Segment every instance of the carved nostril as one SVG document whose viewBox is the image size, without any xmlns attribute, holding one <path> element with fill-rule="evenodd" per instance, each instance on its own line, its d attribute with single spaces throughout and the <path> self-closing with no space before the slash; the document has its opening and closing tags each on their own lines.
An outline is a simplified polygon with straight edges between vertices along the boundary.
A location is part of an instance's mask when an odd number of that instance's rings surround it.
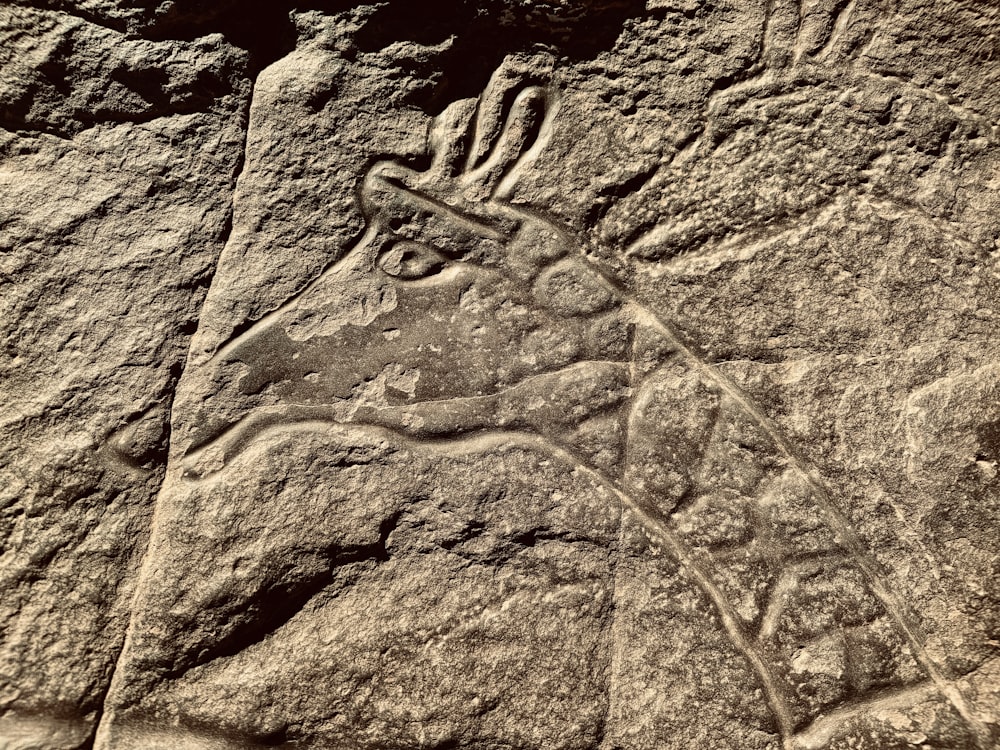
<svg viewBox="0 0 1000 750">
<path fill-rule="evenodd" d="M 379 257 L 378 264 L 381 269 L 390 276 L 405 280 L 412 280 L 424 278 L 440 272 L 447 262 L 444 257 L 428 246 L 421 243 L 405 241 L 395 243 Z"/>
</svg>

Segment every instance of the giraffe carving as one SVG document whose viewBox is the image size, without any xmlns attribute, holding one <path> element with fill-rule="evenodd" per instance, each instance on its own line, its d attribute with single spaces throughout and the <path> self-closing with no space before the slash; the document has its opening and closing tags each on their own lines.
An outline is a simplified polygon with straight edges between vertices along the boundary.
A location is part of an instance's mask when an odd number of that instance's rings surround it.
<svg viewBox="0 0 1000 750">
<path fill-rule="evenodd" d="M 358 197 L 368 228 L 342 258 L 282 305 L 225 343 L 206 366 L 219 387 L 212 399 L 226 419 L 203 423 L 182 460 L 187 482 L 211 482 L 245 449 L 290 424 L 338 423 L 376 428 L 403 440 L 480 449 L 506 440 L 525 441 L 568 460 L 617 497 L 654 545 L 679 560 L 713 604 L 730 639 L 757 673 L 785 748 L 819 747 L 832 728 L 887 697 L 915 701 L 936 694 L 965 723 L 969 744 L 985 747 L 986 733 L 949 675 L 927 655 L 917 622 L 846 519 L 821 478 L 766 414 L 654 311 L 642 305 L 586 253 L 586 243 L 548 216 L 507 200 L 521 170 L 544 148 L 558 105 L 555 92 L 538 85 L 512 87 L 499 75 L 478 102 L 460 101 L 448 108 L 432 125 L 430 166 L 422 171 L 389 160 L 373 165 L 363 179 Z"/>
</svg>

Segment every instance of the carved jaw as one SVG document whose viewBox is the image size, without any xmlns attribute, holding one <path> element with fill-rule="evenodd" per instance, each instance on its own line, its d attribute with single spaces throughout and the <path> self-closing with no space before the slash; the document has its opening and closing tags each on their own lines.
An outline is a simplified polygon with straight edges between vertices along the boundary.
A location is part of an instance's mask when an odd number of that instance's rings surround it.
<svg viewBox="0 0 1000 750">
<path fill-rule="evenodd" d="M 411 386 L 414 379 L 405 372 L 383 373 L 363 392 L 352 398 L 324 404 L 285 404 L 258 408 L 208 442 L 188 452 L 184 459 L 185 477 L 200 480 L 223 469 L 236 456 L 270 432 L 311 423 L 355 425 L 389 429 L 405 437 L 433 440 L 480 432 L 521 432 L 541 436 L 596 463 L 611 475 L 620 474 L 628 409 L 633 390 L 630 362 L 583 361 L 557 371 L 531 378 L 507 390 L 482 396 L 418 402 L 406 405 L 388 405 L 384 396 L 387 389 Z"/>
<path fill-rule="evenodd" d="M 184 461 L 189 478 L 200 478 L 223 469 L 231 459 L 271 431 L 308 423 L 364 425 L 385 428 L 409 438 L 439 439 L 480 432 L 519 432 L 541 436 L 575 453 L 612 476 L 620 475 L 629 409 L 642 380 L 672 351 L 671 343 L 632 306 L 615 302 L 609 310 L 590 316 L 568 316 L 554 325 L 552 319 L 535 319 L 533 328 L 518 329 L 505 348 L 476 349 L 476 338 L 467 339 L 461 351 L 474 357 L 491 357 L 489 366 L 448 358 L 442 348 L 460 338 L 463 330 L 475 336 L 481 327 L 474 316 L 477 310 L 495 316 L 493 304 L 470 295 L 476 285 L 465 286 L 470 277 L 484 276 L 482 269 L 462 268 L 445 300 L 465 289 L 467 298 L 452 321 L 438 330 L 439 339 L 421 339 L 420 334 L 434 335 L 432 328 L 410 325 L 408 335 L 395 326 L 414 317 L 405 292 L 395 298 L 399 307 L 366 327 L 350 326 L 339 336 L 306 350 L 277 358 L 285 367 L 296 366 L 306 375 L 278 378 L 261 368 L 267 360 L 254 351 L 242 399 L 250 405 L 238 418 L 189 451 Z M 415 290 L 440 296 L 442 288 L 418 283 Z M 263 383 L 266 402 L 246 392 Z"/>
</svg>

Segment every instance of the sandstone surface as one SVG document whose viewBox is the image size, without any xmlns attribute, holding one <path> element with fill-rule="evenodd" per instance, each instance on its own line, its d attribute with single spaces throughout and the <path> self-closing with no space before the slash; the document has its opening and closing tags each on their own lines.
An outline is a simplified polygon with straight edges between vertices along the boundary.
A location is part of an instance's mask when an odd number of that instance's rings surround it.
<svg viewBox="0 0 1000 750">
<path fill-rule="evenodd" d="M 1000 748 L 1000 8 L 971 0 L 386 0 L 382 1 L 15 0 L 0 11 L 0 750 L 236 750 L 271 747 L 367 750 L 849 750 Z"/>
</svg>

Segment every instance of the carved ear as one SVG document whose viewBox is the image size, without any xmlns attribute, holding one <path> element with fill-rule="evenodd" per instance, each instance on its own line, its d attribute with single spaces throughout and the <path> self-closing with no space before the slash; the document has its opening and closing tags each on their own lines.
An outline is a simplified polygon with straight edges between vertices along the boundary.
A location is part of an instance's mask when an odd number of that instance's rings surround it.
<svg viewBox="0 0 1000 750">
<path fill-rule="evenodd" d="M 529 156 L 541 136 L 549 107 L 547 93 L 542 87 L 532 86 L 518 91 L 505 113 L 505 117 L 492 147 L 481 164 L 468 174 L 469 183 L 479 186 L 484 197 L 494 197 L 506 177 L 514 178 L 519 168 Z"/>
<path fill-rule="evenodd" d="M 452 103 L 432 123 L 429 136 L 429 149 L 432 155 L 432 162 L 429 172 L 432 179 L 439 178 L 449 179 L 459 176 L 464 170 L 473 135 L 472 130 L 475 118 L 476 106 L 476 99 L 464 99 Z"/>
<path fill-rule="evenodd" d="M 470 143 L 464 169 L 466 188 L 471 199 L 480 200 L 496 197 L 506 177 L 511 176 L 509 188 L 513 186 L 513 174 L 525 159 L 540 148 L 540 138 L 547 130 L 547 123 L 553 111 L 550 92 L 537 85 L 528 85 L 538 75 L 527 70 L 517 60 L 504 63 L 494 74 L 478 102 Z"/>
<path fill-rule="evenodd" d="M 467 173 L 481 166 L 500 137 L 506 117 L 506 113 L 518 92 L 518 88 L 523 80 L 517 71 L 506 65 L 500 67 L 493 75 L 479 99 L 476 111 L 472 141 L 465 167 Z"/>
</svg>

